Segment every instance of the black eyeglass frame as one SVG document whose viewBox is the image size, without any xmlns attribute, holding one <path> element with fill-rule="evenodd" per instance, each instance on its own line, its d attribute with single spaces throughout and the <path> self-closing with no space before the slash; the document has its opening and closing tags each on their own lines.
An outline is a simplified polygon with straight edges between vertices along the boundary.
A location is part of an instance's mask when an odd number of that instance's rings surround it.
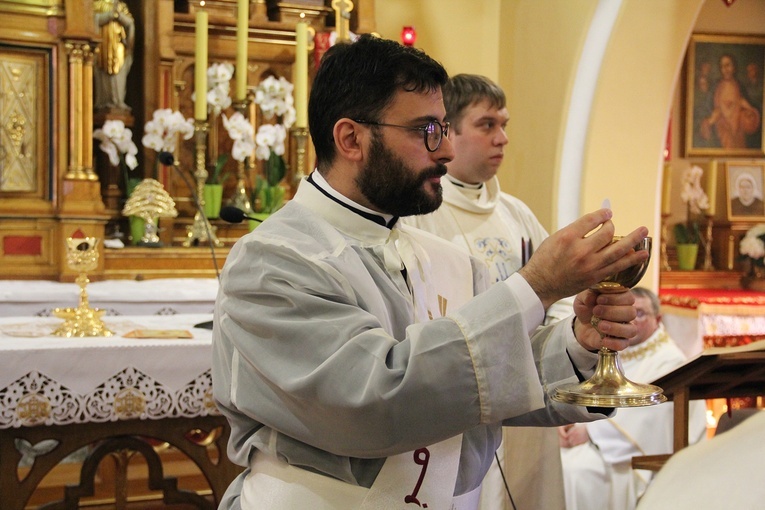
<svg viewBox="0 0 765 510">
<path fill-rule="evenodd" d="M 379 122 L 356 119 L 354 121 L 358 123 L 376 126 L 394 127 L 414 131 L 419 131 L 423 132 L 424 143 L 427 151 L 432 153 L 437 151 L 442 143 L 444 137 L 447 137 L 450 127 L 450 122 L 446 122 L 442 125 L 439 121 L 433 120 L 429 121 L 426 125 L 417 127 L 384 123 Z M 431 148 L 428 142 L 428 137 L 431 132 L 435 133 L 435 125 L 440 129 L 440 137 L 435 147 Z"/>
</svg>

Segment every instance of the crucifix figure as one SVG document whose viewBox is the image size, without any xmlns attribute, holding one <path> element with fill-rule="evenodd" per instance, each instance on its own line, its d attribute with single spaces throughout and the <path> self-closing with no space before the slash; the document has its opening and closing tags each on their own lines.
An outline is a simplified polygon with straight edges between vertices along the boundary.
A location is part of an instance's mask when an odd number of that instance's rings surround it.
<svg viewBox="0 0 765 510">
<path fill-rule="evenodd" d="M 332 7 L 335 11 L 335 28 L 337 35 L 337 42 L 346 41 L 350 39 L 349 31 L 350 19 L 350 13 L 353 9 L 354 6 L 352 0 L 332 0 Z"/>
</svg>

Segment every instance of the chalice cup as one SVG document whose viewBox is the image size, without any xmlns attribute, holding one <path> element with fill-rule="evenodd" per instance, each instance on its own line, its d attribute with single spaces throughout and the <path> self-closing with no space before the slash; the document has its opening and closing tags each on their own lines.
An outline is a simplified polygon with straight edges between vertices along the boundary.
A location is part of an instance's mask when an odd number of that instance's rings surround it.
<svg viewBox="0 0 765 510">
<path fill-rule="evenodd" d="M 552 395 L 553 400 L 576 405 L 602 407 L 641 407 L 659 404 L 666 401 L 666 397 L 658 386 L 638 383 L 629 380 L 625 377 L 617 352 L 602 346 L 598 353 L 598 361 L 593 376 L 587 380 L 580 383 L 565 384 L 558 387 Z M 650 255 L 649 259 L 610 276 L 590 288 L 600 293 L 611 293 L 626 292 L 640 281 L 648 266 Z M 646 237 L 634 248 L 636 251 L 645 250 L 650 254 L 652 241 L 650 237 Z M 616 235 L 613 241 L 617 241 L 622 238 Z"/>
</svg>

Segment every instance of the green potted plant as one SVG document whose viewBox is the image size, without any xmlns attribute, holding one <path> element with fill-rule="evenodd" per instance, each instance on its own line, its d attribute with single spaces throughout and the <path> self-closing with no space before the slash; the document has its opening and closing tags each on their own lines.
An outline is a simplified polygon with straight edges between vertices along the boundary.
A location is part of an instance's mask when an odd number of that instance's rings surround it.
<svg viewBox="0 0 765 510">
<path fill-rule="evenodd" d="M 141 178 L 130 174 L 138 166 L 137 155 L 138 149 L 132 138 L 132 131 L 126 127 L 122 120 L 106 120 L 101 128 L 94 130 L 93 137 L 100 141 L 99 148 L 106 153 L 112 165 L 120 168 L 122 176 L 126 199 L 128 199 L 137 185 L 141 182 Z M 138 217 L 130 226 L 132 243 L 136 244 L 143 234 L 144 222 Z M 137 237 L 132 234 L 134 230 L 141 233 Z"/>
<path fill-rule="evenodd" d="M 284 201 L 285 191 L 280 184 L 286 174 L 286 164 L 283 158 L 284 150 L 284 141 L 286 137 L 286 128 L 280 124 L 264 124 L 259 129 L 256 138 L 256 158 L 265 162 L 263 176 L 256 177 L 256 184 L 253 195 L 253 201 L 256 213 L 264 215 L 270 215 L 281 207 Z"/>
<path fill-rule="evenodd" d="M 694 165 L 687 169 L 683 174 L 683 179 L 681 197 L 686 206 L 686 221 L 678 223 L 673 227 L 675 238 L 679 270 L 695 270 L 699 244 L 704 242 L 701 233 L 699 221 L 703 211 L 709 208 L 709 199 L 700 184 L 704 169 Z"/>
<path fill-rule="evenodd" d="M 222 171 L 228 159 L 228 154 L 220 154 L 213 167 L 209 173 L 203 189 L 204 195 L 204 208 L 205 214 L 208 218 L 213 219 L 218 218 L 219 216 L 222 203 L 223 185 L 230 175 L 228 171 Z"/>
<path fill-rule="evenodd" d="M 293 85 L 283 77 L 268 76 L 256 86 L 254 102 L 259 105 L 264 119 L 268 120 L 274 118 L 276 122 L 262 124 L 258 129 L 255 139 L 255 158 L 264 162 L 262 175 L 256 178 L 252 199 L 256 217 L 263 219 L 279 209 L 284 203 L 286 192 L 281 183 L 286 174 L 286 164 L 283 158 L 288 129 L 294 124 L 296 114 L 292 95 Z M 256 222 L 250 222 L 251 229 L 256 226 Z"/>
</svg>

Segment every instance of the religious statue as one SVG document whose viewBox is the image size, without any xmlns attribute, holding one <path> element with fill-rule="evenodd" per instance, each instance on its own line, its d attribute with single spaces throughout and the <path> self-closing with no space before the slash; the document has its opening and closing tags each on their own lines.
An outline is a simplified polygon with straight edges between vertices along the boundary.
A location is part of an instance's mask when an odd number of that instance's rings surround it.
<svg viewBox="0 0 765 510">
<path fill-rule="evenodd" d="M 100 30 L 102 40 L 98 65 L 94 66 L 95 88 L 95 95 L 94 108 L 116 108 L 130 111 L 130 107 L 125 102 L 127 76 L 132 65 L 135 33 L 135 26 L 134 19 L 128 9 L 127 4 L 120 0 L 94 0 L 94 8 L 96 25 Z"/>
</svg>

